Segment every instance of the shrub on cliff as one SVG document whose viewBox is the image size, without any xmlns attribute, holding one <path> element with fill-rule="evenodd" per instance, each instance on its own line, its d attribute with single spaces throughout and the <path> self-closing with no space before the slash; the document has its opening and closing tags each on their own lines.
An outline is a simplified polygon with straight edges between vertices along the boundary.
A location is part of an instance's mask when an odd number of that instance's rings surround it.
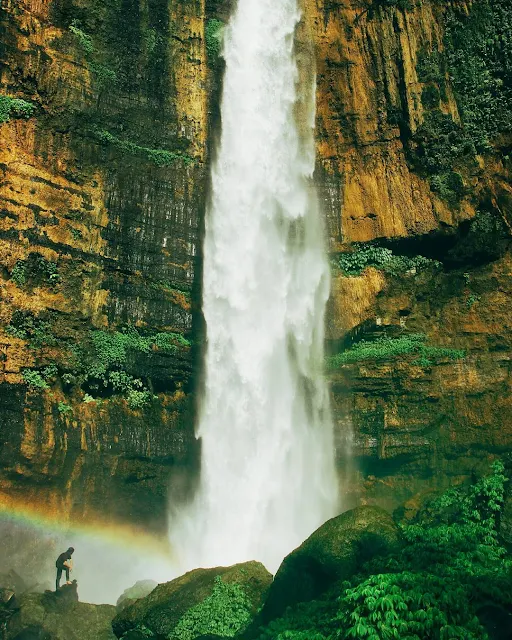
<svg viewBox="0 0 512 640">
<path fill-rule="evenodd" d="M 0 95 L 0 124 L 7 122 L 12 118 L 23 118 L 27 119 L 31 117 L 35 109 L 35 106 L 28 102 L 22 99 L 13 98 L 5 95 Z"/>
<path fill-rule="evenodd" d="M 427 337 L 423 334 L 404 334 L 395 338 L 383 336 L 373 341 L 362 340 L 347 350 L 327 358 L 326 362 L 329 369 L 335 369 L 343 365 L 368 360 L 387 360 L 401 356 L 416 355 L 417 359 L 411 362 L 424 367 L 433 365 L 437 361 L 442 359 L 457 360 L 465 358 L 465 351 L 446 347 L 433 346 L 425 344 Z"/>
<path fill-rule="evenodd" d="M 350 252 L 340 254 L 338 260 L 338 265 L 342 273 L 347 276 L 359 276 L 368 267 L 373 267 L 382 271 L 392 276 L 397 276 L 409 272 L 415 272 L 431 268 L 440 268 L 441 263 L 431 259 L 421 256 L 408 257 L 408 256 L 394 254 L 391 249 L 372 244 L 359 243 L 355 243 Z"/>
</svg>

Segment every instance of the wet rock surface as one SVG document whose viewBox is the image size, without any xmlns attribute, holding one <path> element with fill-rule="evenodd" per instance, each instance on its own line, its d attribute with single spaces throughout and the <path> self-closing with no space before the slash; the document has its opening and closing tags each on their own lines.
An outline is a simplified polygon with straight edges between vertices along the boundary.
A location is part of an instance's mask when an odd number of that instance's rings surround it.
<svg viewBox="0 0 512 640">
<path fill-rule="evenodd" d="M 248 562 L 230 567 L 222 567 L 211 569 L 196 569 L 168 583 L 160 584 L 151 594 L 125 609 L 116 616 L 112 624 L 116 636 L 125 640 L 136 640 L 137 634 L 146 629 L 157 638 L 169 637 L 178 626 L 186 624 L 191 639 L 206 635 L 201 628 L 209 624 L 225 625 L 230 623 L 226 618 L 226 613 L 230 611 L 230 602 L 242 598 L 247 615 L 243 619 L 243 623 L 232 631 L 239 633 L 245 629 L 262 605 L 273 577 L 259 562 Z M 219 578 L 222 582 L 221 589 L 227 588 L 226 597 L 220 593 L 218 602 L 222 604 L 217 612 L 215 601 L 215 590 L 219 585 Z M 202 614 L 198 610 L 202 604 L 207 604 Z M 220 619 L 215 618 L 219 613 Z M 234 592 L 229 590 L 234 587 Z"/>
<path fill-rule="evenodd" d="M 112 631 L 111 622 L 115 614 L 115 607 L 108 605 L 94 605 L 79 602 L 76 581 L 70 585 L 64 585 L 57 593 L 48 591 L 42 594 L 26 593 L 17 598 L 17 609 L 8 621 L 6 640 L 111 640 L 115 637 Z"/>
<path fill-rule="evenodd" d="M 265 623 L 282 615 L 287 607 L 298 603 L 317 599 L 335 583 L 350 578 L 361 566 L 364 562 L 378 555 L 385 555 L 399 548 L 400 540 L 398 529 L 389 513 L 379 508 L 367 506 L 351 510 L 329 520 L 318 529 L 299 547 L 288 555 L 283 561 L 274 579 L 258 622 Z"/>
</svg>

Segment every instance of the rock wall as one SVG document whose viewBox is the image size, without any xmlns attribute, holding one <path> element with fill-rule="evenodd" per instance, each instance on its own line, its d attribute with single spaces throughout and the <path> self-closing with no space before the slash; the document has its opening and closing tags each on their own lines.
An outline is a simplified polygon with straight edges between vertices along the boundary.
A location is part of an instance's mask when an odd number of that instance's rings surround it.
<svg viewBox="0 0 512 640">
<path fill-rule="evenodd" d="M 196 366 L 202 343 L 200 302 L 201 238 L 210 149 L 218 123 L 222 62 L 207 57 L 208 20 L 229 18 L 230 0 L 176 2 L 158 0 L 2 0 L 0 16 L 0 170 L 0 299 L 0 499 L 5 505 L 28 504 L 81 521 L 104 513 L 162 531 L 172 475 L 171 501 L 188 490 L 198 451 L 193 436 L 194 392 L 200 379 Z M 316 43 L 318 179 L 334 272 L 327 320 L 329 352 L 336 355 L 365 340 L 422 334 L 427 345 L 448 350 L 431 361 L 414 353 L 346 363 L 331 372 L 340 471 L 347 470 L 347 451 L 354 462 L 351 474 L 342 473 L 347 500 L 413 509 L 420 495 L 472 475 L 510 447 L 510 323 L 506 300 L 510 293 L 510 132 L 497 125 L 487 146 L 478 142 L 457 74 L 457 57 L 446 54 L 448 26 L 453 30 L 489 3 L 388 0 L 303 0 L 303 25 L 298 32 L 299 52 L 308 64 L 311 39 Z M 378 246 L 401 257 L 409 267 L 392 271 L 376 263 L 349 276 L 338 265 L 341 256 Z M 419 254 L 429 261 L 428 269 L 409 266 Z M 493 118 L 478 104 L 484 129 Z M 450 349 L 466 352 L 463 358 L 453 359 Z M 22 104 L 6 102 L 5 96 L 26 101 Z"/>
<path fill-rule="evenodd" d="M 194 454 L 192 425 L 194 412 L 191 379 L 196 349 L 189 344 L 196 338 L 200 283 L 200 247 L 206 178 L 208 92 L 204 40 L 204 2 L 177 3 L 164 0 L 119 0 L 107 3 L 97 0 L 6 0 L 1 9 L 0 95 L 26 100 L 32 107 L 31 118 L 13 110 L 1 120 L 0 301 L 0 403 L 3 409 L 0 430 L 0 495 L 4 502 L 26 501 L 79 521 L 105 511 L 159 528 L 165 525 L 165 505 L 171 465 L 189 464 Z M 142 348 L 132 348 L 122 336 L 128 326 L 147 339 Z"/>
<path fill-rule="evenodd" d="M 410 261 L 418 254 L 441 263 L 436 270 L 405 269 L 391 274 L 385 265 L 363 268 L 356 278 L 333 266 L 333 287 L 327 319 L 331 353 L 343 352 L 362 340 L 389 339 L 421 333 L 430 345 L 466 351 L 463 359 L 444 358 L 418 364 L 418 356 L 405 355 L 366 359 L 336 367 L 331 375 L 340 467 L 346 466 L 346 451 L 353 455 L 352 483 L 343 475 L 347 504 L 360 501 L 380 504 L 392 509 L 405 503 L 413 513 L 421 496 L 484 471 L 494 456 L 505 456 L 512 442 L 510 397 L 512 336 L 507 301 L 510 297 L 510 225 L 512 218 L 509 153 L 510 136 L 505 127 L 496 131 L 486 151 L 474 146 L 469 153 L 448 149 L 452 157 L 444 158 L 444 135 L 454 147 L 472 125 L 466 98 L 457 94 L 457 70 L 450 67 L 446 30 L 469 29 L 473 13 L 488 6 L 462 2 L 364 2 L 305 0 L 305 16 L 317 42 L 318 80 L 318 175 L 325 208 L 333 264 L 343 252 L 363 253 L 370 247 L 381 246 Z M 446 181 L 461 181 L 457 196 L 439 186 Z M 450 131 L 432 128 L 439 122 Z M 471 66 L 470 50 L 463 61 Z"/>
</svg>

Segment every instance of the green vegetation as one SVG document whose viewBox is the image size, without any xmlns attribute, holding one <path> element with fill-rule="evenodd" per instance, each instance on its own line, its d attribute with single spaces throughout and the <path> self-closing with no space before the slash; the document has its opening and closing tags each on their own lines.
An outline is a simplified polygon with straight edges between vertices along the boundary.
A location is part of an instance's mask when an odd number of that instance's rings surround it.
<svg viewBox="0 0 512 640">
<path fill-rule="evenodd" d="M 0 124 L 6 123 L 12 118 L 23 118 L 27 119 L 31 117 L 35 110 L 35 106 L 32 104 L 22 99 L 13 98 L 5 95 L 0 95 Z"/>
<path fill-rule="evenodd" d="M 82 231 L 73 227 L 70 227 L 70 231 L 72 238 L 76 241 L 77 241 L 83 238 L 83 235 Z"/>
<path fill-rule="evenodd" d="M 410 258 L 406 256 L 396 255 L 390 249 L 371 244 L 355 243 L 351 253 L 344 253 L 339 255 L 338 265 L 344 275 L 351 276 L 359 276 L 366 268 L 371 266 L 381 270 L 391 275 L 396 276 L 407 272 L 413 270 L 419 271 L 431 268 L 439 268 L 441 263 L 421 256 L 417 256 Z"/>
<path fill-rule="evenodd" d="M 10 321 L 6 328 L 6 332 L 10 335 L 17 338 L 28 341 L 31 348 L 37 349 L 47 345 L 54 345 L 56 342 L 51 330 L 51 326 L 49 322 L 35 316 L 31 312 L 19 310 L 15 310 Z"/>
<path fill-rule="evenodd" d="M 78 43 L 81 48 L 86 56 L 92 55 L 95 51 L 93 43 L 92 37 L 79 28 L 78 23 L 75 19 L 69 27 L 70 32 L 75 36 Z"/>
<path fill-rule="evenodd" d="M 184 301 L 189 304 L 191 304 L 191 292 L 188 290 L 180 288 L 168 281 L 159 280 L 150 282 L 149 286 L 155 290 L 163 290 L 176 296 L 182 296 Z"/>
<path fill-rule="evenodd" d="M 493 142 L 502 134 L 512 132 L 512 3 L 508 0 L 498 3 L 491 0 L 483 0 L 472 4 L 469 12 L 455 4 L 446 8 L 444 50 L 430 52 L 422 51 L 418 57 L 417 70 L 419 80 L 425 84 L 422 96 L 423 105 L 427 110 L 424 121 L 412 138 L 410 152 L 413 167 L 429 177 L 432 190 L 453 206 L 457 206 L 465 194 L 463 178 L 457 169 L 475 166 L 475 156 L 491 150 Z M 447 77 L 451 80 L 461 119 L 460 123 L 455 122 L 449 114 L 442 113 L 439 102 L 447 100 Z"/>
<path fill-rule="evenodd" d="M 56 365 L 52 364 L 43 368 L 42 370 L 28 369 L 23 370 L 22 375 L 24 382 L 32 389 L 44 390 L 50 388 L 50 383 L 56 378 L 58 371 Z"/>
<path fill-rule="evenodd" d="M 497 2 L 490 0 L 481 0 L 472 5 L 470 12 L 466 13 L 463 8 L 454 7 L 447 13 L 445 42 L 446 56 L 463 123 L 468 136 L 479 152 L 488 150 L 491 142 L 501 133 L 512 131 L 512 3 L 508 0 Z"/>
<path fill-rule="evenodd" d="M 73 346 L 74 362 L 71 371 L 61 377 L 66 385 L 85 387 L 91 392 L 124 395 L 131 409 L 139 409 L 149 404 L 154 396 L 145 386 L 142 380 L 129 372 L 138 369 L 140 357 L 144 355 L 149 359 L 157 352 L 172 354 L 177 353 L 179 349 L 189 348 L 192 344 L 179 333 L 159 333 L 148 336 L 141 335 L 135 328 L 130 327 L 120 332 L 92 331 L 87 342 L 83 345 Z"/>
<path fill-rule="evenodd" d="M 81 48 L 90 70 L 96 77 L 101 86 L 105 86 L 118 82 L 117 74 L 115 71 L 95 60 L 97 54 L 93 39 L 89 34 L 82 30 L 79 21 L 74 20 L 69 27 L 69 31 L 73 34 L 80 48 Z"/>
<path fill-rule="evenodd" d="M 251 613 L 251 603 L 241 586 L 235 583 L 224 583 L 221 577 L 217 575 L 211 595 L 197 605 L 189 609 L 181 619 L 173 631 L 171 637 L 175 640 L 192 640 L 200 635 L 212 634 L 227 637 L 232 637 L 245 628 L 252 618 Z"/>
<path fill-rule="evenodd" d="M 424 121 L 417 131 L 414 137 L 415 149 L 414 164 L 417 169 L 429 176 L 432 190 L 452 205 L 456 207 L 465 193 L 464 183 L 461 174 L 453 170 L 454 163 L 472 161 L 476 153 L 475 147 L 462 126 L 454 122 L 451 116 L 443 113 L 439 109 L 435 109 L 425 114 Z"/>
<path fill-rule="evenodd" d="M 297 606 L 262 630 L 259 640 L 391 640 L 396 638 L 407 640 L 484 640 L 488 637 L 477 616 L 480 607 L 490 604 L 507 608 L 512 602 L 512 584 L 510 580 L 512 561 L 500 544 L 497 531 L 503 503 L 506 480 L 503 463 L 495 462 L 490 475 L 483 478 L 469 489 L 461 488 L 451 490 L 432 503 L 417 523 L 401 526 L 405 544 L 401 553 L 371 560 L 352 580 L 340 584 L 321 600 Z"/>
<path fill-rule="evenodd" d="M 136 410 L 148 405 L 156 397 L 150 389 L 151 363 L 157 354 L 176 354 L 180 350 L 190 348 L 191 343 L 180 334 L 162 332 L 144 336 L 134 328 L 130 327 L 122 331 L 110 332 L 98 330 L 91 331 L 86 339 L 70 348 L 67 358 L 58 365 L 64 370 L 59 377 L 66 387 L 76 387 L 85 390 L 84 402 L 96 402 L 98 398 L 92 396 L 107 397 L 115 395 L 123 396 L 131 409 Z M 31 313 L 18 310 L 14 314 L 6 330 L 9 334 L 28 341 L 31 348 L 40 348 L 44 346 L 57 344 L 57 339 L 52 335 L 50 323 L 44 319 L 35 317 Z M 60 372 L 57 366 L 53 364 L 41 370 L 27 369 L 23 372 L 24 381 L 35 389 L 47 389 Z M 139 377 L 142 370 L 146 372 L 146 383 Z M 60 413 L 67 412 L 65 408 L 59 407 Z"/>
<path fill-rule="evenodd" d="M 182 161 L 187 165 L 193 164 L 194 160 L 192 157 L 180 151 L 171 151 L 160 149 L 153 149 L 141 146 L 129 141 L 121 139 L 106 130 L 102 130 L 96 127 L 92 127 L 89 132 L 94 139 L 101 144 L 112 146 L 124 153 L 142 156 L 159 166 L 170 166 L 178 160 Z"/>
<path fill-rule="evenodd" d="M 59 413 L 65 415 L 71 413 L 73 411 L 71 406 L 61 401 L 58 404 L 58 409 Z"/>
<path fill-rule="evenodd" d="M 471 309 L 475 303 L 479 302 L 481 300 L 481 296 L 474 294 L 470 294 L 472 295 L 469 295 L 466 301 L 466 305 L 468 309 Z"/>
<path fill-rule="evenodd" d="M 11 278 L 16 285 L 21 287 L 27 284 L 35 286 L 54 286 L 59 280 L 58 268 L 56 263 L 45 259 L 44 257 L 37 253 L 31 253 L 26 260 L 18 260 L 11 271 Z"/>
<path fill-rule="evenodd" d="M 450 348 L 430 346 L 425 344 L 426 336 L 422 334 L 406 334 L 395 338 L 381 337 L 372 342 L 363 340 L 344 352 L 337 354 L 326 359 L 327 368 L 333 370 L 343 365 L 368 360 L 386 360 L 402 356 L 415 355 L 419 358 L 412 363 L 425 367 L 431 366 L 438 360 L 447 358 L 451 360 L 457 360 L 465 357 L 465 351 Z"/>
<path fill-rule="evenodd" d="M 223 22 L 217 19 L 210 19 L 206 22 L 205 31 L 206 50 L 209 61 L 215 62 L 221 55 L 223 30 L 225 26 Z"/>
</svg>

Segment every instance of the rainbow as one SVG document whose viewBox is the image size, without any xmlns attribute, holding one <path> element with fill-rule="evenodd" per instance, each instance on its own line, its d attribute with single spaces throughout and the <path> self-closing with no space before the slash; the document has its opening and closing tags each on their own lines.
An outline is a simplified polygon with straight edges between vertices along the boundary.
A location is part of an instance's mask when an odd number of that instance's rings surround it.
<svg viewBox="0 0 512 640">
<path fill-rule="evenodd" d="M 95 518 L 89 518 L 87 522 L 73 523 L 62 519 L 62 510 L 57 512 L 22 502 L 0 492 L 0 524 L 11 524 L 39 531 L 45 534 L 52 534 L 71 539 L 78 536 L 96 540 L 101 539 L 108 544 L 122 545 L 125 549 L 140 550 L 163 556 L 171 562 L 173 556 L 169 542 L 166 538 L 159 538 L 137 527 Z"/>
</svg>

